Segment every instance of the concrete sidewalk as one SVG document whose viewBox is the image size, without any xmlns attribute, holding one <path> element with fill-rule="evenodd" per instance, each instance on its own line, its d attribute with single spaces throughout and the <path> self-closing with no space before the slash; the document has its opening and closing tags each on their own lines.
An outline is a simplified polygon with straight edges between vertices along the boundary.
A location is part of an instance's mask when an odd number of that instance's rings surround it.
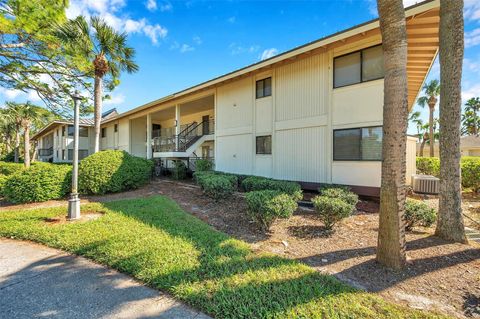
<svg viewBox="0 0 480 319">
<path fill-rule="evenodd" d="M 61 251 L 32 243 L 4 239 L 0 239 L 0 317 L 5 318 L 114 318 L 185 318 L 206 319 L 210 317 L 196 311 L 166 295 L 156 290 L 146 287 L 135 281 L 130 277 L 94 263 L 84 258 L 70 255 Z"/>
</svg>

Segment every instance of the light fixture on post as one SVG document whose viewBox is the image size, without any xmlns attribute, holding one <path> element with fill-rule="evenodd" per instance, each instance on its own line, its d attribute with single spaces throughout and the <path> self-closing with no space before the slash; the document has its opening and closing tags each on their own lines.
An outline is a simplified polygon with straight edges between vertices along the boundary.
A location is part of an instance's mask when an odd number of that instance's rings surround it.
<svg viewBox="0 0 480 319">
<path fill-rule="evenodd" d="M 72 94 L 72 98 L 74 102 L 74 132 L 73 145 L 72 172 L 72 181 L 71 192 L 70 197 L 68 201 L 68 211 L 67 220 L 75 220 L 80 218 L 80 200 L 78 196 L 78 159 L 79 137 L 79 108 L 78 101 L 82 98 L 76 90 L 73 96 Z"/>
</svg>

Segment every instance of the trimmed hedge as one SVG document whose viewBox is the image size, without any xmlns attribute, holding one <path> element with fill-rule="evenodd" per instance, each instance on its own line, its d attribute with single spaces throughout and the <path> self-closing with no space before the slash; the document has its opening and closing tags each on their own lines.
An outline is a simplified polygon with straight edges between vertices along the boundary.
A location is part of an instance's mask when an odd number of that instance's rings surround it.
<svg viewBox="0 0 480 319">
<path fill-rule="evenodd" d="M 325 229 L 329 230 L 333 229 L 334 225 L 343 219 L 350 216 L 354 208 L 354 206 L 339 198 L 335 198 L 324 196 L 317 196 L 311 199 L 315 209 L 320 219 L 325 225 Z"/>
<path fill-rule="evenodd" d="M 298 201 L 303 198 L 301 187 L 298 183 L 288 181 L 276 180 L 268 178 L 256 176 L 250 176 L 245 178 L 244 178 L 241 184 L 242 188 L 247 192 L 263 190 L 276 190 L 289 195 L 295 200 Z"/>
<path fill-rule="evenodd" d="M 332 198 L 337 198 L 342 200 L 355 207 L 358 202 L 358 195 L 350 191 L 345 188 L 337 188 L 331 187 L 333 188 L 323 188 L 319 190 L 320 194 L 327 197 Z"/>
<path fill-rule="evenodd" d="M 69 191 L 71 183 L 71 165 L 58 165 L 43 163 L 40 165 L 35 165 L 26 170 L 22 170 L 8 177 L 3 189 L 3 194 L 7 201 L 14 203 L 40 202 L 55 199 L 59 199 L 65 197 Z"/>
<path fill-rule="evenodd" d="M 3 189 L 5 185 L 8 178 L 8 176 L 1 174 L 0 175 L 0 196 L 4 195 L 3 194 Z"/>
<path fill-rule="evenodd" d="M 436 220 L 436 211 L 432 208 L 431 208 L 425 203 L 421 201 L 407 198 L 405 205 L 405 212 L 406 230 L 411 230 L 415 226 L 421 226 L 428 227 L 432 225 Z"/>
<path fill-rule="evenodd" d="M 118 192 L 137 188 L 148 182 L 152 175 L 153 162 L 145 159 L 133 156 L 124 151 L 114 150 L 106 150 L 91 155 L 81 161 L 79 168 L 79 189 L 81 193 L 96 194 L 102 194 L 114 192 Z"/>
<path fill-rule="evenodd" d="M 295 200 L 289 195 L 277 190 L 262 190 L 258 191 L 253 191 L 246 194 L 246 200 L 248 208 L 248 213 L 253 220 L 264 230 L 269 230 L 274 221 L 278 218 L 287 218 L 291 216 L 297 208 L 298 206 Z"/>
<path fill-rule="evenodd" d="M 195 169 L 197 172 L 202 171 L 212 171 L 213 169 L 213 163 L 211 160 L 205 159 L 200 159 L 195 162 Z"/>
<path fill-rule="evenodd" d="M 198 184 L 199 184 L 205 195 L 214 199 L 214 200 L 218 200 L 226 198 L 232 195 L 236 189 L 237 181 L 235 176 L 230 176 L 222 174 L 216 174 L 212 172 L 198 172 L 195 175 Z M 199 173 L 205 173 L 203 174 L 197 174 Z"/>
<path fill-rule="evenodd" d="M 475 191 L 480 191 L 480 157 L 465 156 L 461 158 L 461 162 L 462 186 L 465 188 L 470 188 Z M 417 157 L 416 159 L 417 173 L 422 174 L 431 175 L 439 177 L 440 173 L 440 161 L 438 157 Z"/>
<path fill-rule="evenodd" d="M 0 174 L 2 174 L 8 176 L 18 172 L 24 170 L 24 164 L 22 163 L 17 163 L 0 161 Z"/>
</svg>

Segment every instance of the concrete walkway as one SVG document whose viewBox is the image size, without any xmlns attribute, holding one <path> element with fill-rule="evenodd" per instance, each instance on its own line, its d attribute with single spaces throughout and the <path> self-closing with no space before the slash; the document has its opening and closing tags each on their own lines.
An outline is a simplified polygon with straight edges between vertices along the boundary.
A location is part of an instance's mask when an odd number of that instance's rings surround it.
<svg viewBox="0 0 480 319">
<path fill-rule="evenodd" d="M 58 250 L 31 243 L 4 239 L 0 239 L 0 318 L 7 318 L 128 318 L 173 318 L 208 319 L 209 317 L 192 309 L 157 290 L 151 289 L 135 281 L 130 277 L 94 263 L 84 258 L 71 255 Z"/>
</svg>

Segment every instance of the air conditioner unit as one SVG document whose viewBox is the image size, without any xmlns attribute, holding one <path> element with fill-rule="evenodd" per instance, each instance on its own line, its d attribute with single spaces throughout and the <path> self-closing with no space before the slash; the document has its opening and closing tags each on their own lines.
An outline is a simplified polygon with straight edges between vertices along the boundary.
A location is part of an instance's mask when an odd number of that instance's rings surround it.
<svg viewBox="0 0 480 319">
<path fill-rule="evenodd" d="M 435 195 L 439 193 L 440 179 L 436 177 L 429 175 L 412 175 L 411 184 L 415 193 L 426 194 L 430 194 Z"/>
</svg>

